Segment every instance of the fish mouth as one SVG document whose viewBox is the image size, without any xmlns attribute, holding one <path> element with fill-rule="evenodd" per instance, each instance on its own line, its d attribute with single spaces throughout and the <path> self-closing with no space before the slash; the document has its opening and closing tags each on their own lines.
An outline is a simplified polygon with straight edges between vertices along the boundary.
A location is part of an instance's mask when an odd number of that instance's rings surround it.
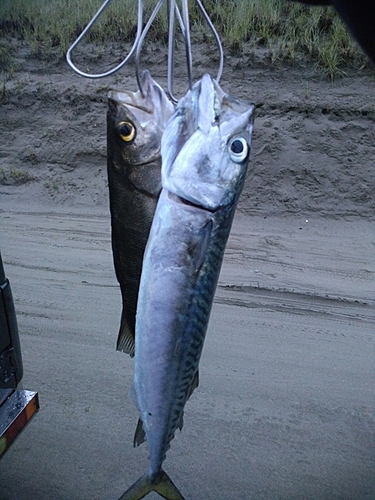
<svg viewBox="0 0 375 500">
<path fill-rule="evenodd" d="M 150 107 L 150 99 L 147 99 L 148 95 L 151 94 L 154 85 L 156 85 L 151 76 L 150 72 L 148 70 L 144 70 L 141 76 L 141 84 L 143 92 L 139 89 L 138 91 L 134 92 L 123 90 L 125 91 L 116 90 L 112 89 L 108 91 L 107 97 L 112 100 L 119 104 L 139 109 L 147 113 L 152 113 L 153 111 L 152 107 Z"/>
<path fill-rule="evenodd" d="M 167 192 L 168 199 L 177 204 L 179 204 L 208 212 L 213 213 L 217 212 L 218 208 L 215 209 L 202 206 L 202 205 L 195 203 L 170 191 L 166 190 Z"/>
<path fill-rule="evenodd" d="M 140 89 L 135 92 L 115 90 L 109 90 L 107 95 L 108 99 L 113 101 L 118 106 L 122 106 L 129 109 L 137 117 L 139 124 L 147 123 L 152 119 L 163 129 L 167 121 L 174 111 L 174 106 L 158 83 L 152 79 L 150 71 L 146 70 L 142 73 L 140 82 L 142 91 Z"/>
<path fill-rule="evenodd" d="M 193 112 L 196 123 L 196 127 L 200 129 L 203 133 L 208 134 L 211 127 L 218 122 L 219 118 L 222 113 L 222 105 L 225 94 L 216 81 L 209 74 L 204 74 L 201 80 L 200 85 L 195 88 L 197 96 L 193 101 L 196 104 L 193 109 Z"/>
</svg>

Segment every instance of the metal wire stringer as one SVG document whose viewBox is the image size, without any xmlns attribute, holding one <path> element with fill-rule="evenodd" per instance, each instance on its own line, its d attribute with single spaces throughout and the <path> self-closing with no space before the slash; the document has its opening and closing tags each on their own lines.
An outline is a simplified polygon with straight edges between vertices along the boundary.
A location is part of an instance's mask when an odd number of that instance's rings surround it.
<svg viewBox="0 0 375 500">
<path fill-rule="evenodd" d="M 173 90 L 174 78 L 175 40 L 175 22 L 176 18 L 184 39 L 186 55 L 187 72 L 189 88 L 192 88 L 192 68 L 193 66 L 190 33 L 189 10 L 188 0 L 180 0 L 181 11 L 176 0 L 159 0 L 153 10 L 148 21 L 143 28 L 144 0 L 138 0 L 137 29 L 135 40 L 129 52 L 123 60 L 116 66 L 105 72 L 96 74 L 83 72 L 72 62 L 72 53 L 92 27 L 108 5 L 113 0 L 105 0 L 104 2 L 80 35 L 67 51 L 66 58 L 69 65 L 76 73 L 83 77 L 95 79 L 110 76 L 123 67 L 135 52 L 136 77 L 139 89 L 143 93 L 140 76 L 140 57 L 143 44 L 147 34 L 162 6 L 166 1 L 168 16 L 168 55 L 167 78 L 167 91 L 171 99 L 177 103 Z M 208 14 L 205 9 L 201 0 L 191 0 L 196 3 L 205 20 L 214 36 L 219 52 L 219 66 L 216 79 L 218 82 L 221 78 L 223 67 L 223 50 L 220 38 Z"/>
</svg>

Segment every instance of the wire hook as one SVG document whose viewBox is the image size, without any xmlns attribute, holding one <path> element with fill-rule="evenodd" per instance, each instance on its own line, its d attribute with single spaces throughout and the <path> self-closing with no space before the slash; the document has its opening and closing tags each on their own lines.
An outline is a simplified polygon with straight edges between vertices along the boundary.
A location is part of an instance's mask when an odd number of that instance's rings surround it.
<svg viewBox="0 0 375 500">
<path fill-rule="evenodd" d="M 96 79 L 112 75 L 114 73 L 123 67 L 133 54 L 137 47 L 142 33 L 143 15 L 143 0 L 138 0 L 137 27 L 136 37 L 132 47 L 128 55 L 124 58 L 122 62 L 110 70 L 106 72 L 95 74 L 83 72 L 72 62 L 72 52 L 82 40 L 82 39 L 91 28 L 112 0 L 105 0 L 102 5 L 82 32 L 68 50 L 66 54 L 66 58 L 69 65 L 76 73 L 83 77 Z"/>
<path fill-rule="evenodd" d="M 177 102 L 177 100 L 174 96 L 174 70 L 175 48 L 175 17 L 177 19 L 185 44 L 186 59 L 189 89 L 192 87 L 192 70 L 193 66 L 192 57 L 188 0 L 181 0 L 182 15 L 176 0 L 158 0 L 157 4 L 144 28 L 143 27 L 143 20 L 144 0 L 138 0 L 137 23 L 137 28 L 136 37 L 129 53 L 117 66 L 103 73 L 93 74 L 82 71 L 72 62 L 72 52 L 82 40 L 112 0 L 105 0 L 102 5 L 82 32 L 68 50 L 66 56 L 67 61 L 70 67 L 78 74 L 83 77 L 95 79 L 110 76 L 123 67 L 130 58 L 135 53 L 136 77 L 139 89 L 143 95 L 140 73 L 140 55 L 145 38 L 151 26 L 159 12 L 164 2 L 167 1 L 168 21 L 168 58 L 167 81 L 167 91 L 172 101 Z M 224 57 L 220 38 L 201 0 L 195 0 L 195 1 L 205 20 L 214 36 L 219 52 L 219 66 L 216 79 L 219 83 L 222 74 Z"/>
</svg>

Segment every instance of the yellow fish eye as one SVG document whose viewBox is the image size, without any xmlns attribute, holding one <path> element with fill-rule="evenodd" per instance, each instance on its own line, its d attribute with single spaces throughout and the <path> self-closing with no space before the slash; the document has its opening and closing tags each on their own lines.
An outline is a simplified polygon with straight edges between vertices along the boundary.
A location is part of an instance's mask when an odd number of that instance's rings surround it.
<svg viewBox="0 0 375 500">
<path fill-rule="evenodd" d="M 123 121 L 125 122 L 120 122 L 118 126 L 118 131 L 121 138 L 124 142 L 130 142 L 135 138 L 136 132 L 135 126 L 130 122 L 127 122 Z"/>
</svg>

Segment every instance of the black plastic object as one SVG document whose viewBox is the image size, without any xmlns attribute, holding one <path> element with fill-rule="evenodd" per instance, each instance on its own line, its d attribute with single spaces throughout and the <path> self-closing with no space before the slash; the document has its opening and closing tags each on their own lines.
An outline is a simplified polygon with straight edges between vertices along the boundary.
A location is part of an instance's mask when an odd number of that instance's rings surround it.
<svg viewBox="0 0 375 500">
<path fill-rule="evenodd" d="M 23 369 L 20 343 L 12 293 L 9 281 L 6 277 L 0 253 L 0 389 L 6 389 L 10 388 L 15 389 L 23 377 Z"/>
</svg>

